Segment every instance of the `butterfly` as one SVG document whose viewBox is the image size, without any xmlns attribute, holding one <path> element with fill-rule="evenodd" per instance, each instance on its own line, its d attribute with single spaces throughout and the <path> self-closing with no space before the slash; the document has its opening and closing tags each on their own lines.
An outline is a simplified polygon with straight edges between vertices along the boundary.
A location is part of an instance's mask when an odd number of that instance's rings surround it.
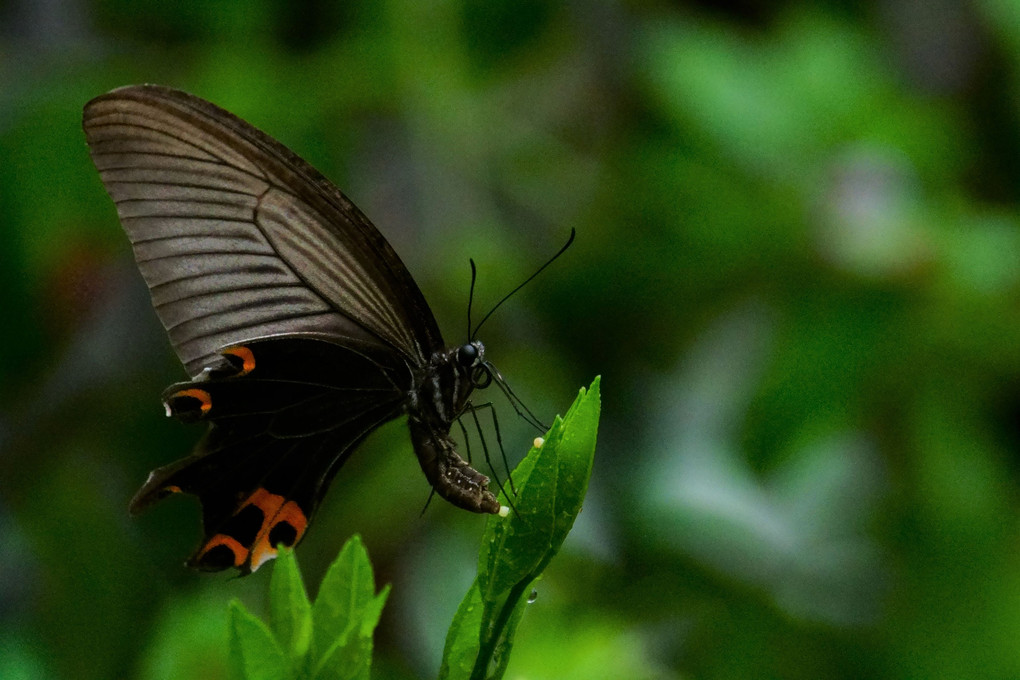
<svg viewBox="0 0 1020 680">
<path fill-rule="evenodd" d="M 406 414 L 412 444 L 424 475 L 436 494 L 460 508 L 480 513 L 506 513 L 488 486 L 489 480 L 459 455 L 449 431 L 459 417 L 472 409 L 471 392 L 502 378 L 485 356 L 485 345 L 473 337 L 461 345 L 447 347 L 421 291 L 387 240 L 342 192 L 288 148 L 234 115 L 191 94 L 159 86 L 143 85 L 120 88 L 91 100 L 84 108 L 83 123 L 91 157 L 115 206 L 157 313 L 191 380 L 171 385 L 162 395 L 167 414 L 185 422 L 207 422 L 210 427 L 190 456 L 154 470 L 129 505 L 133 514 L 174 493 L 193 494 L 201 502 L 204 537 L 187 564 L 203 571 L 235 568 L 244 576 L 276 556 L 277 545 L 294 546 L 302 538 L 333 477 L 364 438 L 385 422 Z"/>
</svg>

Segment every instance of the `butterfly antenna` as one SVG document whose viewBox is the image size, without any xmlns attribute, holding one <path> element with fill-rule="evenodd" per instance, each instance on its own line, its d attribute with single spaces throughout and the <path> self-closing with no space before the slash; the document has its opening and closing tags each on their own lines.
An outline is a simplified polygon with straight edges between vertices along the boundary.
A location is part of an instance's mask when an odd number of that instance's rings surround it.
<svg viewBox="0 0 1020 680">
<path fill-rule="evenodd" d="M 503 297 L 484 317 L 469 335 L 469 339 L 474 339 L 482 326 L 502 304 L 537 276 L 554 261 L 564 253 L 574 240 L 576 232 L 572 227 L 570 235 L 566 243 L 548 260 L 541 266 L 529 277 Z M 474 265 L 472 262 L 472 270 L 474 274 Z"/>
<path fill-rule="evenodd" d="M 473 303 L 473 295 L 475 287 L 477 274 L 476 267 L 474 260 L 469 258 L 469 260 L 471 271 L 471 281 L 469 289 L 469 296 L 467 314 L 467 328 L 468 334 L 467 336 L 469 339 L 473 337 L 471 333 L 471 315 Z"/>
</svg>

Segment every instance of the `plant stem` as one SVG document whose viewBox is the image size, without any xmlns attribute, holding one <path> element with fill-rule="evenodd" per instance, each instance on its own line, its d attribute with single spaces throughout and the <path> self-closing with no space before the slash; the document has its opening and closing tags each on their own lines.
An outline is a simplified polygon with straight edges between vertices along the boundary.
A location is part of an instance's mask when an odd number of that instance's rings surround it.
<svg viewBox="0 0 1020 680">
<path fill-rule="evenodd" d="M 527 587 L 534 581 L 534 576 L 529 575 L 511 588 L 492 627 L 492 633 L 488 639 L 480 643 L 478 655 L 469 680 L 485 680 L 489 663 L 495 652 L 495 649 L 512 614 Z"/>
</svg>

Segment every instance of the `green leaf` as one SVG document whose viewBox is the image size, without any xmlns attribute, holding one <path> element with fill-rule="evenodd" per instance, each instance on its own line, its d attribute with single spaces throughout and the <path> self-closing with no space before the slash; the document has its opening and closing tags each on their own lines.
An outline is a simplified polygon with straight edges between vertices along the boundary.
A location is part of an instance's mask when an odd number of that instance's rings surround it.
<svg viewBox="0 0 1020 680">
<path fill-rule="evenodd" d="M 596 378 L 589 390 L 582 389 L 564 419 L 557 418 L 540 448 L 533 448 L 512 475 L 519 493 L 513 502 L 516 511 L 506 518 L 491 517 L 487 525 L 479 561 L 479 582 L 483 600 L 493 602 L 523 579 L 537 577 L 556 553 L 569 532 L 578 513 L 590 478 L 600 411 L 600 379 Z"/>
<path fill-rule="evenodd" d="M 513 500 L 514 511 L 506 518 L 493 516 L 488 521 L 479 557 L 479 571 L 475 582 L 463 600 L 449 630 L 439 677 L 443 679 L 472 678 L 501 678 L 507 667 L 515 633 L 524 611 L 531 584 L 542 572 L 559 549 L 580 510 L 591 474 L 600 408 L 600 379 L 596 378 L 589 390 L 582 390 L 565 417 L 556 419 L 542 446 L 533 448 L 512 475 L 519 493 Z"/>
<path fill-rule="evenodd" d="M 470 677 L 479 651 L 480 642 L 479 635 L 484 608 L 476 579 L 459 606 L 448 632 L 439 674 L 440 680 L 465 680 Z"/>
<path fill-rule="evenodd" d="M 483 603 L 476 581 L 471 587 L 459 606 L 448 633 L 439 675 L 440 680 L 466 680 L 471 678 L 478 660 L 481 643 L 480 635 L 486 608 Z M 509 660 L 509 653 L 512 646 L 513 634 L 526 608 L 526 598 L 515 598 L 516 603 L 511 611 L 506 627 L 508 634 L 497 640 L 490 655 L 494 662 L 494 669 L 492 677 L 501 677 Z"/>
<path fill-rule="evenodd" d="M 360 635 L 370 637 L 373 635 L 374 631 L 378 624 L 390 591 L 390 586 L 388 583 L 372 600 L 365 608 L 360 623 Z"/>
<path fill-rule="evenodd" d="M 330 649 L 360 623 L 364 610 L 375 599 L 375 585 L 370 561 L 359 535 L 354 535 L 345 544 L 339 555 L 325 575 L 312 609 L 313 625 L 313 653 L 316 658 L 322 659 Z"/>
<path fill-rule="evenodd" d="M 491 669 L 486 677 L 495 678 L 502 678 L 507 668 L 516 632 L 527 606 L 533 579 L 528 579 L 521 584 L 521 591 L 516 595 L 513 590 L 507 600 L 506 606 L 510 614 L 502 631 L 495 631 L 498 635 L 491 654 Z"/>
<path fill-rule="evenodd" d="M 337 641 L 325 654 L 317 666 L 313 675 L 314 680 L 368 680 L 371 662 L 371 653 L 372 649 L 371 638 L 366 639 L 356 635 Z"/>
<path fill-rule="evenodd" d="M 316 668 L 314 676 L 315 680 L 369 680 L 373 646 L 373 634 L 377 625 L 390 590 L 388 585 L 360 611 L 360 619 L 339 639 L 326 652 Z"/>
<path fill-rule="evenodd" d="M 239 680 L 279 680 L 294 677 L 287 656 L 269 629 L 264 623 L 247 611 L 239 601 L 235 600 L 230 603 L 229 611 L 230 615 L 229 658 L 232 675 Z"/>
<path fill-rule="evenodd" d="M 388 585 L 376 596 L 373 572 L 367 553 L 359 536 L 353 536 L 347 542 L 325 576 L 312 609 L 313 631 L 312 657 L 311 661 L 312 677 L 318 680 L 368 679 L 372 654 L 372 636 L 389 593 Z"/>
<path fill-rule="evenodd" d="M 291 659 L 297 664 L 307 652 L 311 643 L 312 629 L 311 603 L 308 598 L 293 550 L 281 546 L 274 566 L 270 587 L 270 620 L 272 631 Z"/>
<path fill-rule="evenodd" d="M 232 602 L 230 610 L 230 660 L 232 673 L 240 680 L 274 680 L 299 677 L 320 680 L 369 680 L 373 646 L 373 635 L 389 593 L 388 585 L 377 596 L 374 592 L 374 577 L 367 553 L 358 536 L 353 536 L 346 543 L 324 578 L 314 605 L 310 603 L 292 550 L 280 549 L 270 586 L 270 605 L 272 629 L 246 611 L 239 602 Z"/>
</svg>

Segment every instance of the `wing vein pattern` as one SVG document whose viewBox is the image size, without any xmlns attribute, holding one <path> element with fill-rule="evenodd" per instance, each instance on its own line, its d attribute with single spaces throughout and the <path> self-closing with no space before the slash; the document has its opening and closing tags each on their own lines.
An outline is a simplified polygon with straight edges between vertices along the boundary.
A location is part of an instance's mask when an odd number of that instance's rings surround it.
<svg viewBox="0 0 1020 680">
<path fill-rule="evenodd" d="M 422 295 L 396 254 L 357 208 L 340 191 L 289 150 L 245 122 L 207 102 L 173 90 L 148 85 L 116 91 L 93 100 L 85 109 L 84 126 L 92 156 L 132 243 L 138 266 L 151 291 L 154 306 L 187 372 L 195 377 L 222 348 L 259 338 L 287 335 L 312 335 L 355 346 L 383 346 L 397 351 L 409 365 L 420 365 L 444 343 Z"/>
</svg>

